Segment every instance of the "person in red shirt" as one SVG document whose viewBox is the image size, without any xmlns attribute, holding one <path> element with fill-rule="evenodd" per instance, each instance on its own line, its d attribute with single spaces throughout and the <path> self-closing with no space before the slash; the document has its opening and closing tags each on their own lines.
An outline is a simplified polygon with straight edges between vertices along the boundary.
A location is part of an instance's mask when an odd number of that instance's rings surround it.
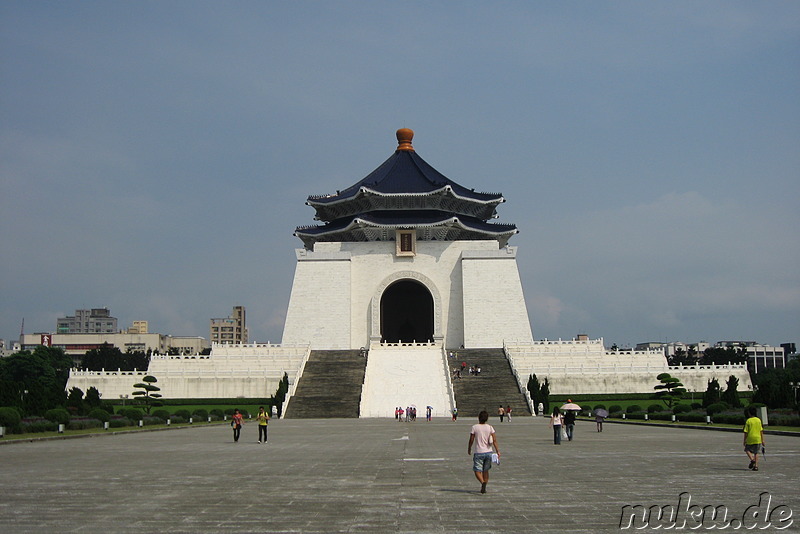
<svg viewBox="0 0 800 534">
<path fill-rule="evenodd" d="M 243 422 L 243 417 L 239 410 L 235 409 L 233 414 L 232 419 L 231 425 L 233 429 L 234 442 L 238 442 Z"/>
</svg>

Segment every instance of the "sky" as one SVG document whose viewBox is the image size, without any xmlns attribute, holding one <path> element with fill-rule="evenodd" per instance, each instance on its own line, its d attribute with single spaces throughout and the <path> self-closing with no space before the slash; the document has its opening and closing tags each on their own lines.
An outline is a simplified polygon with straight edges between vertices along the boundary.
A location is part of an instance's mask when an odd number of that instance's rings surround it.
<svg viewBox="0 0 800 534">
<path fill-rule="evenodd" d="M 315 223 L 306 197 L 336 192 L 362 179 L 395 151 L 397 128 L 412 128 L 416 152 L 441 173 L 464 186 L 505 195 L 498 222 L 516 224 L 521 233 L 512 238 L 535 339 L 570 339 L 581 332 L 623 347 L 649 341 L 751 340 L 771 344 L 800 341 L 800 2 L 588 2 L 406 2 L 4 1 L 0 12 L 0 338 L 16 340 L 24 322 L 25 333 L 55 331 L 57 318 L 85 308 L 108 307 L 124 329 L 135 320 L 148 320 L 151 333 L 208 337 L 209 318 L 229 316 L 234 305 L 246 306 L 251 342 L 280 342 L 300 240 L 292 235 L 295 227 Z"/>
</svg>

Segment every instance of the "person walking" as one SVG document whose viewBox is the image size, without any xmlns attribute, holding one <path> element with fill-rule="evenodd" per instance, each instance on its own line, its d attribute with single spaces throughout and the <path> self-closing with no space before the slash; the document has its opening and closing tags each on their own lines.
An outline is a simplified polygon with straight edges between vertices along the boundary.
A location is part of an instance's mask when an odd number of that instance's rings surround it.
<svg viewBox="0 0 800 534">
<path fill-rule="evenodd" d="M 764 441 L 763 426 L 761 421 L 756 415 L 756 408 L 752 406 L 748 406 L 746 412 L 748 416 L 743 429 L 744 434 L 743 441 L 744 449 L 750 461 L 749 468 L 754 471 L 758 471 L 758 454 L 762 452 L 762 447 L 764 447 Z"/>
<path fill-rule="evenodd" d="M 507 421 L 508 422 L 512 421 L 511 420 L 511 415 L 512 409 L 510 405 L 507 405 L 505 409 L 505 413 Z"/>
<path fill-rule="evenodd" d="M 472 425 L 468 446 L 468 455 L 473 455 L 473 471 L 477 479 L 481 484 L 481 493 L 486 493 L 486 489 L 489 479 L 489 472 L 492 462 L 492 449 L 493 447 L 499 461 L 500 452 L 494 428 L 488 424 L 489 415 L 487 411 L 483 409 L 478 416 L 478 424 Z M 472 453 L 473 443 L 475 446 L 475 454 Z"/>
<path fill-rule="evenodd" d="M 234 442 L 238 442 L 240 435 L 243 422 L 243 417 L 239 410 L 235 408 L 232 418 L 231 424 L 233 431 Z"/>
<path fill-rule="evenodd" d="M 549 424 L 552 429 L 553 427 L 554 435 L 554 445 L 561 445 L 561 434 L 563 422 L 563 418 L 558 407 L 554 407 L 553 412 L 551 416 Z"/>
<path fill-rule="evenodd" d="M 500 405 L 497 412 L 498 415 L 501 423 L 503 422 L 505 414 L 505 411 L 502 405 Z"/>
<path fill-rule="evenodd" d="M 457 421 L 458 413 L 458 412 L 457 408 L 453 408 L 452 413 L 452 420 L 453 422 Z"/>
<path fill-rule="evenodd" d="M 602 432 L 603 430 L 603 424 L 605 417 L 603 416 L 598 412 L 596 412 L 595 417 L 597 432 Z"/>
<path fill-rule="evenodd" d="M 266 444 L 267 442 L 267 434 L 268 424 L 270 417 L 268 413 L 265 410 L 263 406 L 261 406 L 257 417 L 259 434 L 258 443 L 262 443 L 262 433 L 263 435 L 263 443 Z"/>
<path fill-rule="evenodd" d="M 572 410 L 566 410 L 563 419 L 565 427 L 567 437 L 568 441 L 572 441 L 573 437 L 576 418 L 576 411 Z"/>
</svg>

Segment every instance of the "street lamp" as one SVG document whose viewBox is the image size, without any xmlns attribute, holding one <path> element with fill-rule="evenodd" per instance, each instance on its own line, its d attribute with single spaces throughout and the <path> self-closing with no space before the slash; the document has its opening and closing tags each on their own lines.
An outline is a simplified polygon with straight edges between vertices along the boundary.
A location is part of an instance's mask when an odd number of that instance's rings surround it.
<svg viewBox="0 0 800 534">
<path fill-rule="evenodd" d="M 790 381 L 789 384 L 792 387 L 794 395 L 794 401 L 796 405 L 797 403 L 797 391 L 799 387 L 800 389 L 800 382 L 794 382 Z"/>
</svg>

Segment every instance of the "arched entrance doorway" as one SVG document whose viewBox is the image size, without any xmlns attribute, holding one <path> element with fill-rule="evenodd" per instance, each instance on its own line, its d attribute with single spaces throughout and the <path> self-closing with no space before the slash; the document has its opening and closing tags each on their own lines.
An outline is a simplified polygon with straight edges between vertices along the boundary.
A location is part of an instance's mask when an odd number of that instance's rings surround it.
<svg viewBox="0 0 800 534">
<path fill-rule="evenodd" d="M 421 283 L 410 280 L 400 280 L 388 286 L 381 297 L 380 304 L 381 341 L 390 343 L 411 342 L 428 342 L 434 340 L 434 313 L 433 298 L 427 288 Z"/>
</svg>

